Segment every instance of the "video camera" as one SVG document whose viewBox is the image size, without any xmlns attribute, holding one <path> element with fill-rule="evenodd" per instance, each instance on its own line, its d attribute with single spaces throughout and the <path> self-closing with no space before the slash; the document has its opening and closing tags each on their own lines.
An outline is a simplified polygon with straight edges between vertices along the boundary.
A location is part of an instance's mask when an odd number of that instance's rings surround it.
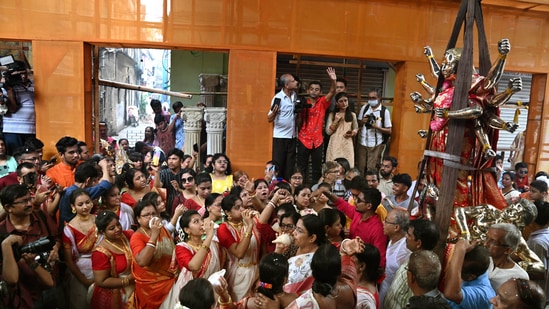
<svg viewBox="0 0 549 309">
<path fill-rule="evenodd" d="M 295 105 L 294 112 L 296 114 L 302 113 L 300 112 L 304 110 L 302 109 L 311 108 L 312 106 L 312 104 L 308 104 L 306 98 L 298 96 L 295 101 Z"/>
<path fill-rule="evenodd" d="M 19 247 L 15 244 L 12 248 L 15 260 L 19 260 L 24 253 L 36 254 L 36 262 L 40 264 L 44 268 L 49 271 L 51 268 L 50 264 L 47 262 L 50 252 L 56 244 L 55 238 L 50 236 L 46 236 L 48 237 L 43 237 L 37 240 L 23 245 Z M 2 242 L 8 235 L 2 235 L 1 240 Z"/>
<path fill-rule="evenodd" d="M 27 70 L 26 64 L 22 61 L 15 61 L 12 55 L 8 55 L 6 56 L 0 57 L 0 67 L 1 75 L 4 79 L 4 83 L 0 83 L 0 88 L 4 88 L 6 86 L 11 87 L 15 85 L 23 83 L 23 80 L 21 74 L 13 74 L 13 72 L 23 71 Z"/>
</svg>

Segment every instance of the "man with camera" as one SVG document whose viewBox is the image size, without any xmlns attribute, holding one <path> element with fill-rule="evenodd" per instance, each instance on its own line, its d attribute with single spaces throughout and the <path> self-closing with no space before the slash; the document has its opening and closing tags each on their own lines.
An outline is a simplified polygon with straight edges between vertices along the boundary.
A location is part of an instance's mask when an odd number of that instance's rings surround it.
<svg viewBox="0 0 549 309">
<path fill-rule="evenodd" d="M 3 73 L 3 80 L 2 94 L 7 97 L 6 104 L 8 112 L 3 116 L 3 132 L 7 148 L 9 155 L 17 147 L 24 145 L 25 141 L 35 137 L 36 132 L 35 115 L 34 92 L 34 86 L 28 78 L 27 64 L 22 61 L 15 61 L 7 66 L 8 70 Z"/>
<path fill-rule="evenodd" d="M 357 165 L 362 174 L 365 170 L 376 169 L 381 160 L 382 155 L 389 137 L 392 131 L 391 126 L 390 112 L 381 104 L 381 97 L 379 91 L 375 90 L 371 90 L 368 94 L 368 104 L 363 105 L 357 117 L 360 127 L 361 127 L 358 140 Z"/>
<path fill-rule="evenodd" d="M 52 303 L 46 303 L 48 294 L 43 291 L 55 286 L 54 274 L 52 275 L 50 262 L 57 258 L 57 251 L 60 245 L 56 243 L 57 236 L 55 224 L 49 215 L 39 212 L 33 211 L 33 200 L 27 187 L 23 185 L 16 184 L 7 187 L 0 191 L 0 201 L 8 213 L 8 217 L 0 222 L 0 235 L 4 238 L 1 244 L 2 254 L 2 280 L 8 284 L 8 295 L 2 297 L 3 304 L 14 308 L 48 308 Z"/>
</svg>

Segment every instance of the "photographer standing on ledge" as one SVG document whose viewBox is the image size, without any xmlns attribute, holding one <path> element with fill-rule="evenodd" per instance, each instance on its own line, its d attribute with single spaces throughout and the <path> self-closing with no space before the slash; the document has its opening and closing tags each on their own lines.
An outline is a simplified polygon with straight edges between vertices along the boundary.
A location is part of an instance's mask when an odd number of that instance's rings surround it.
<svg viewBox="0 0 549 309">
<path fill-rule="evenodd" d="M 35 138 L 36 132 L 36 124 L 34 94 L 34 86 L 28 78 L 28 69 L 25 62 L 16 60 L 14 63 L 8 65 L 8 69 L 3 80 L 4 84 L 2 90 L 3 95 L 7 97 L 7 104 L 8 111 L 3 117 L 3 132 L 7 149 L 10 155 L 13 150 L 20 146 L 24 145 L 25 141 L 31 138 Z"/>
<path fill-rule="evenodd" d="M 357 166 L 363 175 L 366 169 L 378 169 L 379 164 L 389 136 L 392 132 L 391 125 L 390 113 L 381 103 L 381 96 L 378 90 L 370 90 L 368 94 L 368 104 L 363 105 L 357 117 L 360 130 L 358 141 Z M 383 135 L 387 136 L 385 139 Z"/>
<path fill-rule="evenodd" d="M 17 253 L 22 246 L 47 236 L 58 236 L 50 234 L 57 230 L 51 218 L 40 210 L 34 212 L 32 206 L 33 200 L 26 186 L 17 184 L 6 187 L 0 193 L 0 201 L 8 213 L 7 218 L 0 222 L 0 235 L 4 236 L 9 235 L 2 242 L 2 280 L 8 284 L 8 295 L 1 298 L 2 303 L 10 308 L 48 308 L 52 303 L 46 304 L 42 292 L 54 286 L 55 282 L 54 277 L 49 270 L 50 260 L 57 259 L 58 243 L 51 252 L 45 252 L 46 258 L 41 254 L 41 259 L 35 260 L 36 254 L 21 252 L 20 258 Z M 39 250 L 41 246 L 33 248 Z"/>
</svg>

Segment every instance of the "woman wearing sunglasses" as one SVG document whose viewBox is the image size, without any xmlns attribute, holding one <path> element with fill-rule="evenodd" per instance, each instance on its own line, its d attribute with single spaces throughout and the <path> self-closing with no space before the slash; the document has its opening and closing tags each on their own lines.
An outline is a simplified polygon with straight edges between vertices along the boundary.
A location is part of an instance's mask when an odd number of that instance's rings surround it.
<svg viewBox="0 0 549 309">
<path fill-rule="evenodd" d="M 181 188 L 176 181 L 172 181 L 172 184 L 176 190 L 178 192 L 173 201 L 171 209 L 175 210 L 177 206 L 181 204 L 185 204 L 187 200 L 191 200 L 196 197 L 196 183 L 195 181 L 196 177 L 196 173 L 193 169 L 189 168 L 181 169 Z M 186 206 L 187 209 L 192 209 L 199 210 L 202 206 L 195 203 L 190 204 L 191 207 Z"/>
</svg>

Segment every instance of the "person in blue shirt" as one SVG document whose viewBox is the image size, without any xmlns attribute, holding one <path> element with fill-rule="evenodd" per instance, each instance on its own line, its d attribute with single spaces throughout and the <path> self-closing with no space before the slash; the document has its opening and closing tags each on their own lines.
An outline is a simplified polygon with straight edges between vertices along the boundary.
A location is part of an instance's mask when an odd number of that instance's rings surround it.
<svg viewBox="0 0 549 309">
<path fill-rule="evenodd" d="M 488 270 L 490 262 L 488 249 L 475 243 L 470 243 L 465 239 L 461 239 L 455 245 L 453 254 L 449 262 L 448 271 L 444 284 L 444 295 L 449 301 L 450 306 L 455 309 L 493 308 L 489 300 L 496 295 L 488 279 Z"/>
</svg>

